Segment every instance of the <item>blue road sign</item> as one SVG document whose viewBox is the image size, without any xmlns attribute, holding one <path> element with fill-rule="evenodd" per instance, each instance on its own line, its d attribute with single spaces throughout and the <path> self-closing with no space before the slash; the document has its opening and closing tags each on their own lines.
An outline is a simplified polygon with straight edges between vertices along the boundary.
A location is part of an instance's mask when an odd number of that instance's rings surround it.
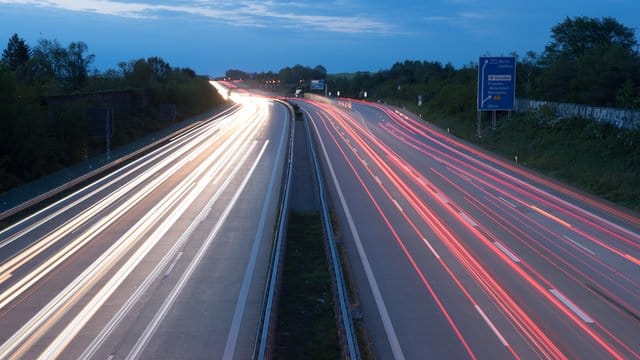
<svg viewBox="0 0 640 360">
<path fill-rule="evenodd" d="M 514 57 L 480 57 L 478 65 L 478 86 L 477 105 L 478 111 L 488 111 L 497 110 L 508 111 L 514 109 L 515 97 L 516 61 Z"/>
<path fill-rule="evenodd" d="M 324 80 L 311 80 L 311 90 L 324 90 Z"/>
</svg>

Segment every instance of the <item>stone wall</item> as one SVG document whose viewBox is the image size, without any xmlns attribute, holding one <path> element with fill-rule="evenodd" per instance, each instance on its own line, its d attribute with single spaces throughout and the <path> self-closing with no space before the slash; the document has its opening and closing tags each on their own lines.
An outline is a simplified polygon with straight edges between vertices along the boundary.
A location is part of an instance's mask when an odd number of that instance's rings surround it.
<svg viewBox="0 0 640 360">
<path fill-rule="evenodd" d="M 559 118 L 577 117 L 593 119 L 599 122 L 607 122 L 612 124 L 619 128 L 628 129 L 640 129 L 640 110 L 621 109 L 617 108 L 599 107 L 586 105 L 566 103 L 559 103 L 526 99 L 516 99 L 516 103 L 515 110 L 523 112 L 540 109 L 546 105 L 554 109 Z"/>
</svg>

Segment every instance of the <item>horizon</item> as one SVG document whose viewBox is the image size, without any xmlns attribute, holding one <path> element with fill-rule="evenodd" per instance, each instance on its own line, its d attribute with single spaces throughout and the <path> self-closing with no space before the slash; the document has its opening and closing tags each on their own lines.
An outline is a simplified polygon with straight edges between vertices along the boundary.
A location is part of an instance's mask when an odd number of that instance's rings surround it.
<svg viewBox="0 0 640 360">
<path fill-rule="evenodd" d="M 612 17 L 636 31 L 640 26 L 640 4 L 632 0 L 619 0 L 605 4 L 571 1 L 561 3 L 544 0 L 535 3 L 521 2 L 502 4 L 500 8 L 486 8 L 482 2 L 474 0 L 448 0 L 423 2 L 412 0 L 389 4 L 382 1 L 338 0 L 320 4 L 307 0 L 293 2 L 277 1 L 246 1 L 237 3 L 215 0 L 195 0 L 148 2 L 143 0 L 136 2 L 108 0 L 69 1 L 61 0 L 0 0 L 0 46 L 4 47 L 10 36 L 16 33 L 32 47 L 42 38 L 57 40 L 64 46 L 73 41 L 84 41 L 96 58 L 92 67 L 101 71 L 117 67 L 118 62 L 158 56 L 176 67 L 189 67 L 201 75 L 220 76 L 228 69 L 238 69 L 251 73 L 276 72 L 282 68 L 299 64 L 306 66 L 323 65 L 329 74 L 380 71 L 405 60 L 438 61 L 458 68 L 476 62 L 479 56 L 516 54 L 523 56 L 530 50 L 541 53 L 550 41 L 551 28 L 568 17 Z"/>
</svg>

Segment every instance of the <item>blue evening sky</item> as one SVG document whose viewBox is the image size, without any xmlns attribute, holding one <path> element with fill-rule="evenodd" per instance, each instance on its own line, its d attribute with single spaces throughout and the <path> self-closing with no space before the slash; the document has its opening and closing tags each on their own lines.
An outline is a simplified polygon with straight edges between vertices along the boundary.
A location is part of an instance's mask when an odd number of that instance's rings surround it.
<svg viewBox="0 0 640 360">
<path fill-rule="evenodd" d="M 268 0 L 159 0 L 0 0 L 0 48 L 4 48 L 9 37 L 16 32 L 32 46 L 39 38 L 58 39 L 65 47 L 69 42 L 83 40 L 97 57 L 93 66 L 101 70 L 115 66 L 120 61 L 159 55 L 174 66 L 189 66 L 201 74 L 222 75 L 226 69 L 237 68 L 249 71 L 276 71 L 285 66 L 300 64 L 312 66 L 322 63 L 330 73 L 361 71 L 376 71 L 403 60 L 435 60 L 460 66 L 476 60 L 481 54 L 506 55 L 514 51 L 522 55 L 528 50 L 541 52 L 550 39 L 550 28 L 568 16 L 613 17 L 628 27 L 640 28 L 640 0 L 536 0 L 495 1 L 487 0 Z"/>
</svg>

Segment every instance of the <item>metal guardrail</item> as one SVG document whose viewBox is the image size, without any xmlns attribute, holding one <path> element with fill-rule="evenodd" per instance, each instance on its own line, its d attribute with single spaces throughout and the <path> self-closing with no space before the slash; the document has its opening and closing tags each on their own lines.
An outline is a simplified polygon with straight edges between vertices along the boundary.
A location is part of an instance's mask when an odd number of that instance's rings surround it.
<svg viewBox="0 0 640 360">
<path fill-rule="evenodd" d="M 232 110 L 233 106 L 203 120 L 197 121 L 139 149 L 117 159 L 84 175 L 78 177 L 64 184 L 39 195 L 21 204 L 0 213 L 0 221 L 19 213 L 32 207 L 91 179 L 99 175 L 128 162 L 132 159 L 145 153 L 157 147 L 173 138 L 194 128 L 200 125 L 206 121 L 210 121 L 219 117 Z"/>
<path fill-rule="evenodd" d="M 290 133 L 288 153 L 288 160 L 281 198 L 279 210 L 279 219 L 277 226 L 270 262 L 270 269 L 265 291 L 261 313 L 261 317 L 254 347 L 254 351 L 253 358 L 261 360 L 270 358 L 271 348 L 273 340 L 273 333 L 275 330 L 275 306 L 277 303 L 276 299 L 281 277 L 283 249 L 288 221 L 289 207 L 289 198 L 293 168 L 293 144 L 295 124 L 295 115 L 293 107 L 289 103 L 279 100 L 273 100 L 284 105 L 289 109 L 290 117 Z"/>
<path fill-rule="evenodd" d="M 336 288 L 339 311 L 338 318 L 339 322 L 339 331 L 342 335 L 343 339 L 346 343 L 346 355 L 344 350 L 343 355 L 352 360 L 356 359 L 360 359 L 357 337 L 354 328 L 353 321 L 349 307 L 349 300 L 345 282 L 331 220 L 321 169 L 318 158 L 311 135 L 311 131 L 307 121 L 304 121 L 305 128 L 314 164 L 318 190 L 321 206 L 321 214 L 327 245 L 329 249 L 333 278 L 332 280 Z"/>
</svg>

